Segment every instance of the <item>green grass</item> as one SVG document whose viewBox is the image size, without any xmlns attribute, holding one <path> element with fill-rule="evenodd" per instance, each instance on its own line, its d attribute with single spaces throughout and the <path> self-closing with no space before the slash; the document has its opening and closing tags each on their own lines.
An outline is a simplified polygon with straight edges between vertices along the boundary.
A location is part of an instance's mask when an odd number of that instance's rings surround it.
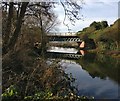
<svg viewBox="0 0 120 101">
<path fill-rule="evenodd" d="M 118 27 L 118 23 L 120 23 L 120 19 L 119 19 L 114 22 L 115 23 L 110 26 L 107 26 L 102 28 L 102 27 L 98 29 L 94 23 L 93 25 L 94 21 L 89 27 L 84 28 L 82 31 L 78 31 L 77 34 L 82 40 L 86 40 L 87 38 L 94 39 L 94 40 L 96 44 L 98 49 L 101 50 L 120 50 L 120 47 L 118 47 L 120 44 L 120 29 Z M 97 26 L 101 26 L 101 23 L 103 22 L 96 22 Z"/>
</svg>

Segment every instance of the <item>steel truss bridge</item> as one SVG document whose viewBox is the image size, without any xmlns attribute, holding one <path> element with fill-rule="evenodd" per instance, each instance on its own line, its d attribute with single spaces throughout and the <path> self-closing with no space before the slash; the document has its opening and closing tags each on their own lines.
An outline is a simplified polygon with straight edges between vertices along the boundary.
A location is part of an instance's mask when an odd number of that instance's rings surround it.
<svg viewBox="0 0 120 101">
<path fill-rule="evenodd" d="M 82 41 L 78 36 L 72 35 L 71 36 L 69 35 L 65 36 L 67 35 L 62 36 L 64 35 L 47 35 L 47 39 L 50 41 L 62 41 L 75 42 L 82 42 Z"/>
</svg>

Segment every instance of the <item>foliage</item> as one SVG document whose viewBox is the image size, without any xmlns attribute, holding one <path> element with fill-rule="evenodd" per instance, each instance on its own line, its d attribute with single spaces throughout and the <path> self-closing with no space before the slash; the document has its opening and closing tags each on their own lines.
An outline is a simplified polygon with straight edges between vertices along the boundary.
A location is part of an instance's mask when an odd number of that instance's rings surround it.
<svg viewBox="0 0 120 101">
<path fill-rule="evenodd" d="M 96 30 L 103 29 L 107 27 L 108 27 L 108 25 L 107 21 L 103 21 L 99 22 L 94 21 L 94 22 L 90 24 L 90 27 L 92 27 L 92 26 L 96 28 Z"/>
<path fill-rule="evenodd" d="M 109 26 L 107 22 L 108 21 L 103 21 L 102 20 L 101 25 L 103 29 Z"/>
<path fill-rule="evenodd" d="M 91 25 L 90 23 L 90 28 L 92 26 L 96 28 L 96 30 L 98 30 L 102 28 L 100 22 L 96 22 L 94 21 Z"/>
<path fill-rule="evenodd" d="M 99 22 L 94 21 L 94 22 L 90 24 L 90 26 L 83 29 L 82 31 L 77 33 L 80 38 L 85 39 L 85 37 L 94 39 L 94 40 L 96 44 L 98 49 L 101 50 L 119 50 L 120 41 L 120 37 L 119 34 L 120 36 L 120 31 L 118 27 L 118 24 L 120 20 L 119 18 L 118 20 L 116 20 L 114 24 L 112 26 L 108 26 L 107 21 L 103 21 Z"/>
<path fill-rule="evenodd" d="M 18 94 L 18 93 L 15 87 L 13 86 L 15 85 L 11 85 L 10 87 L 6 89 L 4 93 L 2 95 L 2 99 L 6 101 L 7 101 L 17 98 Z"/>
<path fill-rule="evenodd" d="M 52 92 L 48 90 L 44 91 L 46 92 L 41 91 L 36 93 L 33 95 L 29 96 L 25 96 L 23 100 L 28 101 L 34 101 L 38 100 L 43 101 L 44 99 L 44 101 L 48 100 L 52 101 L 57 100 L 62 100 L 66 101 L 75 100 L 77 101 L 82 100 L 86 100 L 84 99 L 88 100 L 89 98 L 89 101 L 93 101 L 94 97 L 80 96 L 76 96 L 75 94 L 71 93 L 68 94 L 70 95 L 62 96 L 54 96 Z M 6 89 L 6 92 L 2 94 L 2 97 L 3 101 L 7 101 L 18 100 L 19 96 L 20 96 L 14 87 L 10 87 L 10 89 L 9 87 L 7 91 Z"/>
<path fill-rule="evenodd" d="M 3 75 L 5 75 L 7 74 L 8 75 L 3 78 L 6 79 L 6 84 L 5 82 L 4 84 L 5 80 L 3 80 L 3 93 L 2 95 L 3 101 L 6 100 L 28 100 L 26 101 L 33 100 L 52 100 L 56 99 L 57 100 L 61 100 L 65 99 L 67 101 L 74 99 L 92 99 L 91 97 L 79 96 L 76 95 L 76 89 L 72 84 L 71 86 L 71 82 L 74 82 L 75 80 L 72 76 L 72 74 L 67 74 L 62 70 L 60 65 L 59 64 L 59 60 L 57 61 L 55 61 L 48 66 L 45 61 L 40 59 L 41 60 L 38 60 L 36 65 L 34 65 L 33 64 L 34 68 L 30 68 L 25 71 L 25 70 L 19 74 L 14 70 L 11 69 L 10 71 L 3 70 Z M 10 79 L 8 79 L 7 76 L 12 78 Z M 14 65 L 13 66 L 15 69 Z"/>
<path fill-rule="evenodd" d="M 75 99 L 73 98 L 77 97 L 76 92 L 76 88 L 71 84 L 73 83 L 75 79 L 73 78 L 71 74 L 70 75 L 65 73 L 61 68 L 60 63 L 59 65 L 59 60 L 55 60 L 55 61 L 48 65 L 46 62 L 46 60 L 44 60 L 36 55 L 34 50 L 30 47 L 29 46 L 27 47 L 23 45 L 23 46 L 14 53 L 12 52 L 7 55 L 3 59 L 3 78 L 2 85 L 3 101 L 6 100 L 26 100 L 28 101 L 34 99 L 41 99 L 39 100 L 48 99 L 65 99 L 65 98 L 69 101 L 71 94 L 76 96 L 71 98 Z M 8 88 L 9 90 L 9 91 L 7 90 Z"/>
<path fill-rule="evenodd" d="M 40 45 L 45 47 L 43 43 L 45 42 L 45 30 L 48 29 L 50 30 L 51 26 L 56 21 L 56 17 L 54 13 L 52 12 L 52 8 L 54 8 L 54 2 L 48 3 L 50 2 L 2 2 L 3 18 L 3 22 L 5 21 L 5 23 L 3 23 L 3 51 L 4 51 L 3 56 L 3 80 L 2 85 L 3 83 L 2 94 L 3 100 L 26 100 L 35 99 L 33 100 L 42 99 L 63 99 L 65 98 L 69 100 L 69 99 L 80 98 L 86 99 L 88 97 L 80 97 L 76 95 L 76 88 L 73 86 L 71 86 L 71 82 L 74 82 L 74 77 L 73 79 L 71 75 L 70 76 L 63 71 L 58 64 L 58 61 L 53 63 L 49 66 L 48 65 L 45 60 L 39 57 L 36 53 L 34 49 L 34 42 L 39 40 L 44 42 Z M 71 24 L 75 23 L 75 19 L 80 19 L 78 18 L 79 14 L 79 10 L 81 9 L 81 4 L 74 2 L 70 0 L 65 0 L 69 2 L 66 2 L 60 1 L 64 9 L 65 13 L 65 19 L 68 15 L 68 19 L 73 23 Z M 67 5 L 64 4 L 67 3 Z M 40 35 L 37 34 L 39 33 Z"/>
</svg>

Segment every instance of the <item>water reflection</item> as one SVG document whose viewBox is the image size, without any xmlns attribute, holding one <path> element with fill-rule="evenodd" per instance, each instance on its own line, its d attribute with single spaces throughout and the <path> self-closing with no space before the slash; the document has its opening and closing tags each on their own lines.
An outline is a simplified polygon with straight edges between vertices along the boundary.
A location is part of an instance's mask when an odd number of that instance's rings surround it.
<svg viewBox="0 0 120 101">
<path fill-rule="evenodd" d="M 120 74 L 118 74 L 118 72 L 120 69 L 120 63 L 118 59 L 114 59 L 108 56 L 102 55 L 104 54 L 88 53 L 86 55 L 86 52 L 82 50 L 78 50 L 80 51 L 75 52 L 74 50 L 75 54 L 80 54 L 83 56 L 77 59 L 68 60 L 67 57 L 65 61 L 62 57 L 61 64 L 62 66 L 64 71 L 69 74 L 72 73 L 73 77 L 76 79 L 75 84 L 75 85 L 78 89 L 78 95 L 94 96 L 97 99 L 102 98 L 113 99 L 118 98 L 118 88 L 120 84 L 119 79 L 120 81 Z M 66 50 L 68 53 L 67 49 L 63 49 L 62 52 L 64 51 L 65 54 Z M 60 50 L 60 48 L 56 48 L 59 50 Z M 54 48 L 53 51 L 54 53 Z"/>
<path fill-rule="evenodd" d="M 80 64 L 84 70 L 88 71 L 89 75 L 92 75 L 90 76 L 94 78 L 96 77 L 100 77 L 102 79 L 106 79 L 108 77 L 115 82 L 119 84 L 120 84 L 119 79 L 120 79 L 118 73 L 119 68 L 120 64 L 118 59 L 111 58 L 111 57 L 100 54 L 88 54 L 81 59 L 76 61 L 76 62 Z"/>
<path fill-rule="evenodd" d="M 90 72 L 85 70 L 78 64 L 70 64 L 66 62 L 66 64 L 64 61 L 63 67 L 67 67 L 63 69 L 65 70 L 65 72 L 69 73 L 67 74 L 72 73 L 73 77 L 77 78 L 76 79 L 76 80 L 75 84 L 78 89 L 78 95 L 82 95 L 93 96 L 96 98 L 117 98 L 118 96 L 118 87 L 117 83 L 114 82 L 107 77 L 106 79 L 102 79 L 99 77 L 92 78 L 91 75 L 90 76 L 88 72 Z"/>
<path fill-rule="evenodd" d="M 83 57 L 86 53 L 87 55 L 87 50 L 79 50 L 79 53 L 82 54 Z"/>
<path fill-rule="evenodd" d="M 49 52 L 53 52 L 66 53 L 77 53 L 79 51 L 77 49 L 73 48 L 68 48 L 56 47 L 48 47 L 50 48 L 46 51 Z"/>
</svg>

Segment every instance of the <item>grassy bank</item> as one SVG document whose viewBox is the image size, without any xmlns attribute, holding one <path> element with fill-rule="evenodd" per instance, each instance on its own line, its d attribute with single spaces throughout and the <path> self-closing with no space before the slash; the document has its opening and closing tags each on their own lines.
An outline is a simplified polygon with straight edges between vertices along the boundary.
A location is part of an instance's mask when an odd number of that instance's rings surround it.
<svg viewBox="0 0 120 101">
<path fill-rule="evenodd" d="M 94 53 L 107 55 L 115 58 L 120 58 L 120 51 L 118 50 L 104 50 L 94 49 L 92 50 L 88 50 L 89 53 Z"/>
<path fill-rule="evenodd" d="M 94 22 L 90 24 L 90 26 L 85 28 L 81 31 L 77 32 L 77 34 L 80 38 L 84 40 L 93 39 L 96 45 L 96 49 L 91 51 L 95 51 L 101 53 L 105 53 L 109 55 L 109 54 L 112 55 L 118 55 L 119 57 L 120 51 L 120 30 L 118 26 L 119 26 L 120 20 L 120 19 L 116 20 L 112 25 L 108 25 L 107 21 L 103 21 L 99 22 L 94 21 Z"/>
</svg>

